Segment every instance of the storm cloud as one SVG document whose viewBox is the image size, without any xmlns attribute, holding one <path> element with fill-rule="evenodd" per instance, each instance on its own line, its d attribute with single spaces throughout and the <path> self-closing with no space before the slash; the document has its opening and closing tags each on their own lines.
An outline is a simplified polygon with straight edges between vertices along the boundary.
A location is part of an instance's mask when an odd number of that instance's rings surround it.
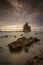
<svg viewBox="0 0 43 65">
<path fill-rule="evenodd" d="M 12 7 L 10 3 L 10 0 L 0 0 L 0 9 L 8 9 Z"/>
<path fill-rule="evenodd" d="M 0 25 L 3 24 L 14 24 L 18 22 L 19 22 L 23 23 L 27 21 L 28 22 L 31 24 L 37 24 L 39 26 L 40 25 L 41 26 L 42 25 L 43 27 L 43 0 L 0 0 Z"/>
<path fill-rule="evenodd" d="M 15 7 L 13 8 L 18 8 L 16 7 L 20 8 L 24 7 L 25 9 L 27 7 L 28 10 L 30 7 L 31 12 L 33 9 L 33 11 L 36 10 L 40 9 L 38 10 L 43 11 L 43 0 L 0 0 L 0 9 L 9 9 Z"/>
</svg>

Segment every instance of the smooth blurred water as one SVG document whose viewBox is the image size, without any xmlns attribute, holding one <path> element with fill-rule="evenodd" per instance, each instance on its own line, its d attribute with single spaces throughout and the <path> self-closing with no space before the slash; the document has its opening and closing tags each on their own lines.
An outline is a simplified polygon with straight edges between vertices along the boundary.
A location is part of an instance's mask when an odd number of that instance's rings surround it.
<svg viewBox="0 0 43 65">
<path fill-rule="evenodd" d="M 43 48 L 43 31 L 35 31 L 37 32 L 33 31 L 35 32 L 26 32 L 28 33 L 20 32 L 0 32 L 0 47 L 4 47 L 1 49 L 0 50 L 0 65 L 24 65 L 26 61 L 29 61 L 27 60 L 34 56 L 39 54 L 39 52 L 40 54 L 39 49 Z M 19 53 L 11 53 L 9 52 L 9 48 L 7 46 L 8 44 L 16 40 L 21 37 L 22 37 L 21 34 L 23 34 L 23 36 L 28 38 L 32 36 L 34 37 L 38 37 L 41 41 L 40 42 L 40 46 L 39 44 L 35 44 L 29 48 L 28 53 L 27 53 L 23 50 Z M 1 36 L 4 36 L 7 35 L 9 36 L 6 38 L 5 37 L 1 38 Z M 37 34 L 34 33 L 39 33 Z M 15 36 L 17 37 L 14 37 Z"/>
</svg>

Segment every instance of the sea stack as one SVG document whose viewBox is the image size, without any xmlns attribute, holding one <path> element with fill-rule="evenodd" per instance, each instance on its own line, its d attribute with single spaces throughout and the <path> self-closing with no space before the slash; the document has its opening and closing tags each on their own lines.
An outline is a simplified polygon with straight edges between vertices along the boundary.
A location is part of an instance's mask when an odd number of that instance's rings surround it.
<svg viewBox="0 0 43 65">
<path fill-rule="evenodd" d="M 28 23 L 27 21 L 23 28 L 23 32 L 31 32 L 31 28 L 28 24 Z"/>
</svg>

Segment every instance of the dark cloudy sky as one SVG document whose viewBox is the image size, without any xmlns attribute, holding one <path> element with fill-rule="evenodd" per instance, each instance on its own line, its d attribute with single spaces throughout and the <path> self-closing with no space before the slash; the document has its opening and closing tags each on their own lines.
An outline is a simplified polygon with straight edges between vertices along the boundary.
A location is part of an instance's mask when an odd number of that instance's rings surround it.
<svg viewBox="0 0 43 65">
<path fill-rule="evenodd" d="M 0 0 L 0 30 L 6 28 L 6 26 L 13 25 L 21 25 L 22 26 L 25 22 L 29 22 L 28 23 L 33 29 L 35 28 L 36 29 L 43 29 L 43 0 Z"/>
</svg>

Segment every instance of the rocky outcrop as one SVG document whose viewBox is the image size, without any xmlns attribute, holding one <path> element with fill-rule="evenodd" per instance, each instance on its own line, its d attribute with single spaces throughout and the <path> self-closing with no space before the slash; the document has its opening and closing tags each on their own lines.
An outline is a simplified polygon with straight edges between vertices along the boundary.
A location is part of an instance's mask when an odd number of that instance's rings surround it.
<svg viewBox="0 0 43 65">
<path fill-rule="evenodd" d="M 23 28 L 23 32 L 31 32 L 31 28 L 28 24 L 27 21 Z"/>
<path fill-rule="evenodd" d="M 31 37 L 28 39 L 26 37 L 22 37 L 13 42 L 9 44 L 8 45 L 10 52 L 12 52 L 21 51 L 24 47 L 25 51 L 28 51 L 28 47 L 32 45 L 34 45 L 32 44 L 40 41 L 40 39 Z"/>
<path fill-rule="evenodd" d="M 0 37 L 1 38 L 7 38 L 9 36 L 7 35 L 3 36 Z"/>
<path fill-rule="evenodd" d="M 26 62 L 25 65 L 43 65 L 43 54 L 42 54 L 38 56 L 35 56 Z"/>
<path fill-rule="evenodd" d="M 3 48 L 1 47 L 0 47 L 1 50 Z"/>
<path fill-rule="evenodd" d="M 22 36 L 23 36 L 23 34 L 19 35 Z"/>
</svg>

